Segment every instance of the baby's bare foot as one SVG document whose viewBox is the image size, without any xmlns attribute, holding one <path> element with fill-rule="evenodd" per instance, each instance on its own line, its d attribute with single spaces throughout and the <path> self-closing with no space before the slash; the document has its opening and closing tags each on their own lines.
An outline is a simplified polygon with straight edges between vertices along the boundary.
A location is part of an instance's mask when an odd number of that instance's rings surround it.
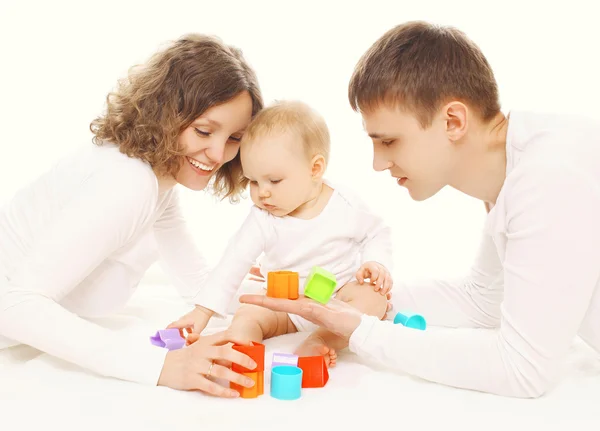
<svg viewBox="0 0 600 431">
<path fill-rule="evenodd" d="M 310 336 L 295 350 L 294 354 L 301 357 L 304 356 L 323 356 L 327 367 L 332 368 L 336 366 L 337 358 L 337 354 L 334 349 L 326 345 L 324 341 L 320 337 Z"/>
</svg>

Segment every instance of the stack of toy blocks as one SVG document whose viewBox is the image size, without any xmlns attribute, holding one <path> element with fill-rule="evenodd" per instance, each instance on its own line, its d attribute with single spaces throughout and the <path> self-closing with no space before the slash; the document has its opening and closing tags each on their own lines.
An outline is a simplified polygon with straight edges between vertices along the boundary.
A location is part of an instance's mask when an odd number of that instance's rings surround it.
<svg viewBox="0 0 600 431">
<path fill-rule="evenodd" d="M 299 295 L 299 275 L 297 272 L 289 271 L 275 271 L 273 272 L 269 272 L 267 276 L 267 296 L 276 298 L 293 299 L 298 299 Z"/>
<path fill-rule="evenodd" d="M 257 364 L 257 367 L 253 370 L 248 369 L 236 363 L 232 364 L 232 371 L 250 377 L 256 384 L 250 388 L 249 388 L 230 382 L 230 388 L 239 392 L 241 398 L 256 398 L 264 393 L 264 367 L 265 347 L 262 343 L 253 342 L 252 346 L 247 346 L 234 344 L 233 348 L 238 351 L 247 355 Z"/>
</svg>

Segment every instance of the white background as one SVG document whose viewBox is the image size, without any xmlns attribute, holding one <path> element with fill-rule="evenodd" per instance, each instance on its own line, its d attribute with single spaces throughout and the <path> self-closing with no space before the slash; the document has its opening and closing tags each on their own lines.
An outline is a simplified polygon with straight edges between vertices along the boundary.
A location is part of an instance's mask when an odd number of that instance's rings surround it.
<svg viewBox="0 0 600 431">
<path fill-rule="evenodd" d="M 600 30 L 592 2 L 513 1 L 492 3 L 484 1 L 363 1 L 359 2 L 215 1 L 22 1 L 0 0 L 0 201 L 4 200 L 68 152 L 83 145 L 91 145 L 90 121 L 104 109 L 105 97 L 132 64 L 142 62 L 165 42 L 189 32 L 215 33 L 226 42 L 242 48 L 259 77 L 265 100 L 299 98 L 312 105 L 326 117 L 332 136 L 332 158 L 328 177 L 350 184 L 394 227 L 396 278 L 453 275 L 467 270 L 476 248 L 485 213 L 481 203 L 448 188 L 426 202 L 416 203 L 386 174 L 378 174 L 371 170 L 372 149 L 357 114 L 352 112 L 347 101 L 347 83 L 357 59 L 383 32 L 403 21 L 419 19 L 460 27 L 483 49 L 498 79 L 503 109 L 540 109 L 599 116 L 598 102 L 600 98 L 598 48 Z M 198 241 L 211 263 L 216 262 L 228 238 L 245 216 L 250 199 L 238 205 L 219 203 L 204 193 L 185 192 L 185 208 Z M 162 273 L 153 267 L 147 278 L 162 280 Z"/>
</svg>

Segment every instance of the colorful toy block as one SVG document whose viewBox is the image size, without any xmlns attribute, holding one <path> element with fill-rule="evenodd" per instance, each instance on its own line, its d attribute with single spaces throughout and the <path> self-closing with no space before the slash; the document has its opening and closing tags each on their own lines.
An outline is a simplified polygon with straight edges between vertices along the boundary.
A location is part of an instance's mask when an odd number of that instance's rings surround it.
<svg viewBox="0 0 600 431">
<path fill-rule="evenodd" d="M 301 394 L 303 370 L 301 368 L 293 366 L 277 366 L 272 369 L 270 395 L 274 398 L 282 400 L 294 400 L 300 398 Z"/>
<path fill-rule="evenodd" d="M 255 383 L 255 385 L 249 388 L 230 382 L 230 388 L 240 393 L 240 398 L 256 398 L 264 394 L 264 371 L 259 371 L 261 372 L 243 373 L 246 376 L 251 378 Z"/>
<path fill-rule="evenodd" d="M 327 367 L 323 356 L 313 356 L 309 357 L 300 357 L 298 360 L 298 367 L 303 370 L 302 387 L 305 388 L 320 388 L 325 386 L 329 378 Z"/>
<path fill-rule="evenodd" d="M 234 344 L 232 348 L 249 356 L 257 365 L 255 369 L 251 370 L 235 363 L 232 364 L 232 371 L 247 376 L 254 380 L 255 384 L 252 388 L 247 388 L 230 382 L 230 388 L 239 392 L 241 398 L 256 398 L 259 396 L 264 394 L 264 369 L 265 347 L 262 343 L 253 342 L 251 346 Z"/>
<path fill-rule="evenodd" d="M 315 266 L 312 269 L 307 278 L 304 289 L 304 295 L 321 303 L 326 304 L 330 299 L 337 284 L 337 281 L 335 275 L 321 267 Z"/>
<path fill-rule="evenodd" d="M 272 367 L 281 366 L 297 366 L 299 357 L 297 355 L 280 353 L 274 353 L 272 361 Z"/>
<path fill-rule="evenodd" d="M 293 299 L 298 299 L 299 295 L 299 275 L 297 272 L 289 271 L 275 271 L 267 273 L 267 296 L 276 298 Z"/>
<path fill-rule="evenodd" d="M 151 344 L 171 350 L 176 350 L 182 348 L 185 344 L 185 339 L 181 335 L 179 329 L 173 328 L 169 329 L 158 330 L 155 335 L 150 337 Z"/>
<path fill-rule="evenodd" d="M 233 349 L 238 351 L 249 356 L 258 366 L 254 369 L 248 369 L 238 364 L 234 363 L 232 365 L 232 370 L 237 373 L 250 373 L 255 372 L 264 371 L 265 346 L 261 343 L 253 342 L 251 346 L 234 344 Z"/>
<path fill-rule="evenodd" d="M 416 314 L 404 313 L 397 313 L 394 319 L 393 324 L 401 324 L 406 327 L 421 330 L 426 330 L 426 321 L 424 317 L 420 315 Z"/>
</svg>

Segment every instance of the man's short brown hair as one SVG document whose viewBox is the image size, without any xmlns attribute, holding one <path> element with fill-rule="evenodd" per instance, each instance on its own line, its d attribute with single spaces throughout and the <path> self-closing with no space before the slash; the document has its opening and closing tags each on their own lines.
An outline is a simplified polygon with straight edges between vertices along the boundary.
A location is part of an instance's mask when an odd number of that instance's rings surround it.
<svg viewBox="0 0 600 431">
<path fill-rule="evenodd" d="M 437 109 L 443 104 L 451 100 L 460 100 L 476 111 L 484 121 L 490 121 L 500 110 L 500 105 L 497 85 L 492 69 L 479 47 L 463 33 L 455 28 L 436 25 L 421 21 L 411 21 L 395 27 L 388 31 L 365 52 L 357 64 L 349 84 L 348 97 L 353 110 L 358 111 L 366 111 L 380 104 L 398 104 L 415 114 L 424 128 L 429 126 Z"/>
</svg>

